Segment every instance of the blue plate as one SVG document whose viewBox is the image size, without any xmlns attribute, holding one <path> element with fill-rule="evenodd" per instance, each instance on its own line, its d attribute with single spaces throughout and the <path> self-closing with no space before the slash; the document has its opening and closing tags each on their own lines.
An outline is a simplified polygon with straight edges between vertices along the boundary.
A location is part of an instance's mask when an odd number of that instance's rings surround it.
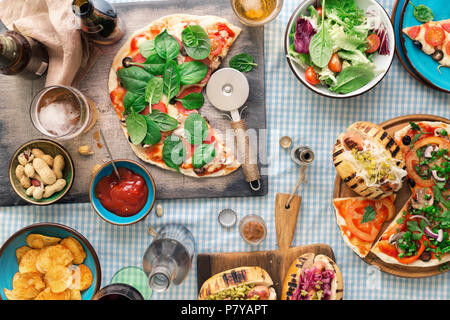
<svg viewBox="0 0 450 320">
<path fill-rule="evenodd" d="M 404 3 L 399 25 L 400 29 L 399 32 L 401 39 L 401 43 L 403 47 L 406 58 L 412 69 L 420 76 L 428 81 L 434 86 L 443 91 L 450 93 L 450 68 L 440 68 L 440 73 L 438 70 L 439 63 L 435 62 L 429 55 L 425 54 L 422 50 L 415 46 L 410 38 L 403 34 L 402 29 L 408 27 L 420 25 L 423 24 L 416 20 L 413 14 L 414 7 L 406 0 Z M 435 21 L 445 20 L 450 18 L 450 12 L 448 4 L 448 0 L 421 0 L 414 3 L 416 5 L 423 4 L 432 9 L 435 17 Z"/>
<path fill-rule="evenodd" d="M 0 250 L 0 299 L 7 300 L 3 288 L 12 290 L 12 281 L 19 268 L 16 256 L 16 250 L 20 247 L 27 246 L 25 239 L 31 233 L 41 234 L 48 236 L 57 237 L 62 239 L 70 236 L 76 239 L 83 247 L 86 254 L 86 258 L 83 264 L 87 266 L 91 271 L 93 275 L 93 283 L 88 289 L 81 292 L 83 300 L 90 300 L 99 289 L 101 284 L 101 272 L 100 265 L 97 254 L 92 246 L 85 237 L 76 231 L 64 225 L 53 223 L 38 223 L 24 228 L 13 234 L 3 245 Z"/>
<path fill-rule="evenodd" d="M 154 181 L 152 177 L 145 167 L 135 161 L 127 160 L 115 160 L 114 162 L 117 167 L 124 167 L 143 177 L 148 187 L 148 198 L 146 203 L 142 210 L 133 216 L 123 217 L 117 215 L 107 210 L 95 195 L 95 187 L 101 178 L 113 174 L 113 166 L 110 162 L 106 164 L 96 173 L 91 182 L 89 194 L 91 203 L 96 212 L 98 213 L 101 218 L 110 223 L 117 225 L 129 225 L 137 222 L 145 218 L 152 210 L 156 199 L 156 189 Z"/>
</svg>

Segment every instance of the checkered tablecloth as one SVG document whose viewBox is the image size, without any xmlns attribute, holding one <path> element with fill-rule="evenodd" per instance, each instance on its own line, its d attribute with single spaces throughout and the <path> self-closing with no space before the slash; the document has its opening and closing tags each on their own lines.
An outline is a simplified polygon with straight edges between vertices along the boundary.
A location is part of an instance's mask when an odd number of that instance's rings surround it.
<svg viewBox="0 0 450 320">
<path fill-rule="evenodd" d="M 81 232 L 94 246 L 100 259 L 103 277 L 102 285 L 108 284 L 115 271 L 122 267 L 131 265 L 140 266 L 143 254 L 152 239 L 147 233 L 148 226 L 153 226 L 157 229 L 167 222 L 177 222 L 186 225 L 194 234 L 198 252 L 219 252 L 248 251 L 253 250 L 240 239 L 237 227 L 227 230 L 221 228 L 217 221 L 217 213 L 224 208 L 231 208 L 238 212 L 239 217 L 252 213 L 262 215 L 268 226 L 268 238 L 257 250 L 271 250 L 276 248 L 274 213 L 275 194 L 279 192 L 290 193 L 298 180 L 298 168 L 290 159 L 287 153 L 280 149 L 278 141 L 283 134 L 294 137 L 294 144 L 307 144 L 315 151 L 316 159 L 308 171 L 308 184 L 300 189 L 303 200 L 293 245 L 302 245 L 316 243 L 328 243 L 333 249 L 338 263 L 343 273 L 346 299 L 449 299 L 450 283 L 450 272 L 438 276 L 422 279 L 409 279 L 396 277 L 383 273 L 368 265 L 355 255 L 344 243 L 335 220 L 331 202 L 335 172 L 331 158 L 331 152 L 334 140 L 340 132 L 353 122 L 363 120 L 379 123 L 393 117 L 416 113 L 422 113 L 450 117 L 450 95 L 428 89 L 410 76 L 404 69 L 396 56 L 390 72 L 376 88 L 362 96 L 342 101 L 327 99 L 308 90 L 297 80 L 289 69 L 284 56 L 283 38 L 288 19 L 301 0 L 285 0 L 281 15 L 265 27 L 267 123 L 269 130 L 269 157 L 270 161 L 269 196 L 258 198 L 206 199 L 160 201 L 166 214 L 158 219 L 153 211 L 145 221 L 131 226 L 121 227 L 111 225 L 99 218 L 88 203 L 82 204 L 0 208 L 0 243 L 4 242 L 16 230 L 33 223 L 47 221 L 63 223 Z M 154 294 L 152 299 L 196 299 L 196 259 L 194 259 L 190 275 L 181 286 L 173 287 L 165 294 Z M 395 0 L 380 0 L 382 4 L 390 14 Z M 128 2 L 117 0 L 113 2 Z"/>
</svg>

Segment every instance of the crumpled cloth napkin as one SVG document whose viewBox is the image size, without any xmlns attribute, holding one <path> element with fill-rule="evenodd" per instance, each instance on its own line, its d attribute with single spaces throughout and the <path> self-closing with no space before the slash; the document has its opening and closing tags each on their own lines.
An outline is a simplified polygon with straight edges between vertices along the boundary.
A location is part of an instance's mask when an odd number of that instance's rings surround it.
<svg viewBox="0 0 450 320">
<path fill-rule="evenodd" d="M 0 3 L 0 19 L 7 28 L 21 33 L 34 39 L 44 44 L 47 49 L 49 56 L 49 66 L 46 78 L 45 86 L 58 85 L 76 86 L 102 53 L 100 49 L 86 40 L 80 33 L 78 19 L 73 13 L 71 8 L 72 0 L 2 0 Z"/>
</svg>

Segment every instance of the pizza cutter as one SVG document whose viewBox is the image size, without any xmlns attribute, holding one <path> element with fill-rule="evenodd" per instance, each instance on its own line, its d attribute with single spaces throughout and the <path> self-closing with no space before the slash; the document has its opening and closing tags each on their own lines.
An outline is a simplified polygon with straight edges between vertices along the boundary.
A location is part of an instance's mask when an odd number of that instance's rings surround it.
<svg viewBox="0 0 450 320">
<path fill-rule="evenodd" d="M 206 95 L 213 106 L 219 110 L 229 112 L 231 116 L 231 126 L 233 129 L 236 137 L 237 153 L 242 166 L 246 180 L 249 184 L 252 190 L 257 191 L 261 188 L 260 175 L 257 160 L 250 147 L 249 138 L 246 134 L 247 128 L 244 120 L 240 118 L 239 108 L 244 105 L 249 95 L 249 84 L 244 74 L 235 69 L 229 68 L 222 68 L 214 73 L 211 77 L 206 88 Z"/>
</svg>

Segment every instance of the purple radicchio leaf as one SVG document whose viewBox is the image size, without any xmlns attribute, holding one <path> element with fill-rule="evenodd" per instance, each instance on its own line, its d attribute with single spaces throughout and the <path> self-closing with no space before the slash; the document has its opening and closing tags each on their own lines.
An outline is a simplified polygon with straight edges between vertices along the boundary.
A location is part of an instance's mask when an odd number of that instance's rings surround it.
<svg viewBox="0 0 450 320">
<path fill-rule="evenodd" d="M 387 33 L 385 29 L 383 28 L 378 29 L 380 30 L 376 30 L 376 32 L 379 37 L 381 41 L 379 52 L 380 55 L 388 55 L 390 54 L 389 47 L 389 41 Z"/>
<path fill-rule="evenodd" d="M 301 17 L 299 17 L 297 21 L 295 37 L 295 42 L 294 40 L 295 48 L 296 52 L 301 53 L 309 54 L 309 46 L 311 39 L 316 33 L 311 23 L 307 20 Z"/>
</svg>

